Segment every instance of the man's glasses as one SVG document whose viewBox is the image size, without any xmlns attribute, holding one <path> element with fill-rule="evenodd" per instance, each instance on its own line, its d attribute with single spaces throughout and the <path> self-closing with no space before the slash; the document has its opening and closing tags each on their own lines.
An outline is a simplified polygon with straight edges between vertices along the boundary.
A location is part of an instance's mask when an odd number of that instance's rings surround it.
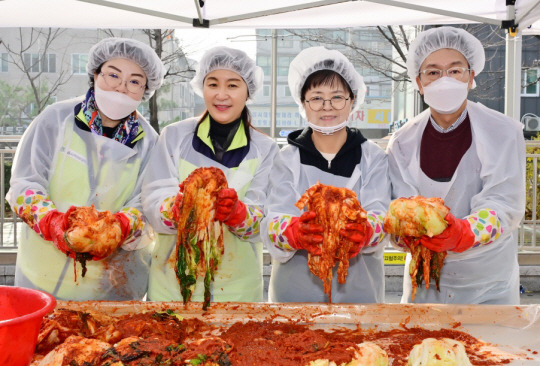
<svg viewBox="0 0 540 366">
<path fill-rule="evenodd" d="M 465 76 L 469 74 L 470 69 L 463 67 L 453 67 L 446 70 L 436 69 L 434 68 L 426 69 L 419 72 L 424 75 L 425 79 L 430 81 L 434 81 L 440 78 L 445 74 L 449 77 L 462 81 L 464 80 Z"/>
<path fill-rule="evenodd" d="M 346 103 L 350 98 L 346 98 L 343 96 L 334 96 L 329 99 L 324 99 L 321 97 L 314 97 L 306 101 L 308 104 L 311 110 L 316 111 L 314 112 L 321 111 L 324 107 L 324 103 L 328 101 L 333 109 L 337 110 L 341 110 L 345 107 Z"/>
<path fill-rule="evenodd" d="M 125 81 L 120 78 L 117 73 L 111 72 L 107 73 L 101 72 L 100 74 L 104 79 L 106 84 L 111 88 L 116 88 L 124 82 L 126 87 L 129 92 L 134 94 L 139 93 L 141 89 L 145 88 L 145 83 L 139 78 L 134 78 L 130 80 Z"/>
</svg>

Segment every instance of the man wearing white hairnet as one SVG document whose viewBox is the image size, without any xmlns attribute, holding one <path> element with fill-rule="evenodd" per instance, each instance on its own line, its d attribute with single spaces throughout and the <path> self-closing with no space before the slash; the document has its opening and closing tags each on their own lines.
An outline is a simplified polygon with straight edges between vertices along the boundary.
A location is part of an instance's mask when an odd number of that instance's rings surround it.
<svg viewBox="0 0 540 366">
<path fill-rule="evenodd" d="M 421 238 L 421 244 L 435 252 L 447 252 L 440 278 L 440 292 L 433 286 L 418 289 L 414 302 L 433 303 L 487 304 L 519 304 L 519 268 L 517 260 L 517 228 L 524 213 L 525 201 L 525 150 L 521 124 L 485 106 L 467 100 L 468 90 L 474 87 L 474 77 L 483 70 L 485 59 L 483 47 L 479 40 L 464 30 L 451 27 L 440 27 L 421 32 L 411 45 L 407 63 L 409 76 L 430 108 L 411 120 L 393 135 L 387 148 L 394 198 L 414 196 L 441 197 L 451 212 L 445 217 L 448 227 L 438 236 Z M 408 254 L 405 269 L 403 302 L 410 302 L 412 285 L 408 271 L 410 259 Z"/>
<path fill-rule="evenodd" d="M 351 116 L 363 102 L 366 88 L 361 77 L 347 58 L 338 51 L 317 47 L 302 50 L 291 63 L 288 80 L 291 93 L 308 125 L 305 129 L 292 132 L 288 137 L 288 145 L 282 149 L 276 158 L 271 172 L 266 215 L 262 225 L 266 235 L 261 236 L 273 259 L 273 265 L 269 288 L 269 300 L 279 302 L 328 302 L 369 303 L 384 302 L 384 272 L 383 267 L 384 233 L 382 229 L 382 221 L 390 200 L 390 186 L 387 161 L 384 151 L 363 136 L 359 130 L 347 127 Z M 301 211 L 294 205 L 305 191 L 319 181 L 323 184 L 338 187 L 344 187 L 354 191 L 361 205 L 367 212 L 367 225 L 352 223 L 346 225 L 340 232 L 340 246 L 346 241 L 352 244 L 349 251 L 349 265 L 345 283 L 338 281 L 337 264 L 332 270 L 332 290 L 326 294 L 324 282 L 311 272 L 308 263 L 308 257 L 321 255 L 322 233 L 324 229 L 318 222 L 316 211 Z"/>
<path fill-rule="evenodd" d="M 32 122 L 19 143 L 13 166 L 9 192 L 6 197 L 16 214 L 28 224 L 23 227 L 16 264 L 15 285 L 43 290 L 62 300 L 140 300 L 145 296 L 151 251 L 152 233 L 143 216 L 140 197 L 141 183 L 140 174 L 148 162 L 150 150 L 157 140 L 157 134 L 136 109 L 143 100 L 148 100 L 161 85 L 165 73 L 161 60 L 149 46 L 133 39 L 107 38 L 94 45 L 89 52 L 87 70 L 91 86 L 84 96 L 56 103 L 48 107 Z M 100 231 L 110 233 L 106 241 L 90 242 L 84 248 L 76 249 L 66 236 L 76 208 L 93 206 L 99 211 L 109 211 L 115 215 Z M 83 225 L 82 230 L 89 228 Z"/>
<path fill-rule="evenodd" d="M 215 47 L 206 51 L 201 60 L 191 84 L 197 94 L 204 98 L 206 109 L 202 116 L 190 118 L 170 125 L 164 128 L 153 152 L 143 185 L 143 207 L 152 226 L 159 233 L 154 250 L 150 274 L 148 298 L 153 301 L 209 301 L 244 301 L 255 302 L 263 300 L 262 247 L 259 236 L 260 222 L 262 218 L 269 172 L 275 155 L 278 150 L 277 145 L 272 139 L 253 128 L 247 102 L 251 101 L 262 86 L 263 72 L 244 51 L 226 47 Z M 183 189 L 177 187 L 198 167 L 217 167 L 226 175 L 228 187 L 218 191 L 215 209 L 217 223 L 223 223 L 224 251 L 212 282 L 205 284 L 204 276 L 198 276 L 197 281 L 190 284 L 187 280 L 180 285 L 176 275 L 177 269 L 177 254 L 176 247 L 178 214 L 184 197 Z M 188 263 L 187 268 L 182 275 L 192 274 L 193 266 Z M 205 295 L 205 286 L 208 290 L 210 299 Z M 186 197 L 192 197 L 191 192 L 186 192 Z"/>
</svg>

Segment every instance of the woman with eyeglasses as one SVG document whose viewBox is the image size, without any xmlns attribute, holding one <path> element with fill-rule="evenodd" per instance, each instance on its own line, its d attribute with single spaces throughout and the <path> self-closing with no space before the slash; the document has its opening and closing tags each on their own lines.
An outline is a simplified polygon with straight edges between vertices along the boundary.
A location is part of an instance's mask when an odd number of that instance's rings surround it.
<svg viewBox="0 0 540 366">
<path fill-rule="evenodd" d="M 143 184 L 143 206 L 151 224 L 158 233 L 150 271 L 148 299 L 154 301 L 183 301 L 183 296 L 176 275 L 176 251 L 177 225 L 173 214 L 181 205 L 183 193 L 178 186 L 198 167 L 216 167 L 224 172 L 229 188 L 219 190 L 216 205 L 216 219 L 223 224 L 224 242 L 224 252 L 211 284 L 211 302 L 233 301 L 254 302 L 263 301 L 262 248 L 260 237 L 260 222 L 263 216 L 269 173 L 273 159 L 278 150 L 276 142 L 251 126 L 251 116 L 246 103 L 253 100 L 257 91 L 263 86 L 263 71 L 246 53 L 240 50 L 221 46 L 207 50 L 201 59 L 191 84 L 195 92 L 204 99 L 206 110 L 202 115 L 172 124 L 164 128 L 152 156 Z M 204 276 L 199 276 L 191 300 L 201 302 L 204 298 Z"/>
<path fill-rule="evenodd" d="M 521 124 L 480 104 L 467 100 L 468 91 L 475 86 L 473 78 L 483 70 L 485 61 L 484 49 L 480 41 L 465 30 L 451 27 L 431 28 L 419 34 L 410 47 L 407 65 L 409 76 L 423 97 L 429 108 L 408 122 L 393 135 L 388 146 L 389 166 L 394 198 L 414 196 L 440 197 L 451 210 L 445 219 L 449 225 L 439 236 L 421 238 L 421 245 L 437 252 L 448 252 L 440 275 L 440 291 L 434 286 L 418 288 L 414 302 L 427 303 L 479 304 L 519 304 L 519 267 L 517 259 L 518 227 L 524 214 L 525 204 L 525 146 Z M 411 302 L 412 288 L 410 276 L 405 272 L 402 302 Z M 407 254 L 406 272 L 411 258 Z"/>
<path fill-rule="evenodd" d="M 6 198 L 17 215 L 27 223 L 22 230 L 16 264 L 15 285 L 43 290 L 62 300 L 142 300 L 146 292 L 153 235 L 143 216 L 140 197 L 141 185 L 140 176 L 148 162 L 150 150 L 157 142 L 157 134 L 147 121 L 136 110 L 143 100 L 148 100 L 161 85 L 164 77 L 164 65 L 151 47 L 133 39 L 107 38 L 94 45 L 89 52 L 87 70 L 91 85 L 84 96 L 56 103 L 48 107 L 32 122 L 19 143 L 14 160 L 9 191 Z M 114 219 L 103 229 L 122 234 L 111 239 L 110 255 L 98 257 L 87 252 L 75 254 L 66 235 L 68 217 L 75 207 L 92 206 L 99 211 L 108 211 L 114 214 Z"/>
<path fill-rule="evenodd" d="M 274 260 L 269 287 L 269 300 L 277 302 L 327 302 L 328 298 L 324 292 L 323 282 L 309 271 L 308 264 L 308 254 L 317 254 L 322 240 L 322 226 L 316 223 L 316 213 L 308 211 L 300 212 L 294 205 L 307 189 L 318 182 L 327 185 L 349 188 L 357 194 L 360 204 L 368 213 L 368 228 L 358 227 L 354 224 L 348 224 L 341 234 L 355 244 L 349 253 L 350 263 L 346 284 L 338 284 L 335 267 L 332 282 L 332 302 L 367 303 L 384 302 L 384 280 L 383 261 L 384 237 L 382 222 L 390 200 L 390 186 L 386 156 L 383 150 L 365 138 L 358 129 L 347 127 L 351 117 L 363 102 L 366 88 L 361 77 L 347 58 L 340 52 L 319 47 L 302 50 L 291 63 L 288 78 L 289 87 L 302 115 L 307 120 L 307 128 L 289 133 L 288 144 L 277 156 L 271 171 L 266 213 L 262 226 L 264 231 L 263 240 Z"/>
</svg>

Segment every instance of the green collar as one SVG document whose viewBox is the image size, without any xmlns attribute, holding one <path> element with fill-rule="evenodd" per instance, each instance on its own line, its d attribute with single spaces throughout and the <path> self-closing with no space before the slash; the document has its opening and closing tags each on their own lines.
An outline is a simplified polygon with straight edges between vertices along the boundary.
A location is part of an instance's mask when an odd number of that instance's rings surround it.
<svg viewBox="0 0 540 366">
<path fill-rule="evenodd" d="M 214 147 L 210 138 L 210 117 L 208 114 L 205 119 L 199 124 L 197 131 L 197 136 L 215 153 Z M 236 132 L 230 145 L 227 149 L 227 151 L 236 149 L 247 146 L 248 142 L 243 121 L 241 121 L 239 126 Z"/>
</svg>

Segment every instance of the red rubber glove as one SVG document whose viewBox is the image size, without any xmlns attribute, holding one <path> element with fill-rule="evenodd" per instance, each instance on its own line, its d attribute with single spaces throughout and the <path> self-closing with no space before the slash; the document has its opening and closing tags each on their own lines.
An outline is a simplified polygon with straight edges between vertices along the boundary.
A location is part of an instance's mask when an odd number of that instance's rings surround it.
<svg viewBox="0 0 540 366">
<path fill-rule="evenodd" d="M 180 215 L 180 207 L 182 202 L 183 196 L 183 182 L 179 184 L 179 191 L 176 196 L 172 207 L 171 208 L 171 218 L 175 223 L 178 222 Z"/>
<path fill-rule="evenodd" d="M 368 223 L 347 223 L 344 228 L 340 230 L 340 235 L 348 240 L 353 242 L 354 244 L 349 251 L 349 258 L 355 257 L 360 251 L 364 247 L 368 244 L 371 238 L 373 231 L 372 226 Z"/>
<path fill-rule="evenodd" d="M 231 188 L 223 188 L 218 193 L 216 205 L 216 219 L 224 223 L 229 226 L 234 227 L 239 225 L 246 219 L 247 211 L 246 205 L 241 201 L 238 198 L 236 191 Z"/>
<path fill-rule="evenodd" d="M 114 214 L 115 217 L 118 221 L 120 225 L 122 236 L 120 241 L 118 245 L 118 247 L 125 241 L 129 234 L 131 229 L 130 222 L 127 216 L 123 213 L 118 212 Z"/>
<path fill-rule="evenodd" d="M 75 253 L 69 250 L 64 239 L 64 234 L 67 227 L 69 214 L 76 208 L 72 205 L 66 213 L 62 213 L 58 211 L 52 211 L 46 214 L 39 222 L 40 230 L 45 240 L 52 241 L 57 249 L 64 253 L 70 257 L 75 259 Z"/>
<path fill-rule="evenodd" d="M 440 234 L 433 237 L 423 236 L 420 240 L 422 245 L 433 251 L 438 252 L 449 251 L 462 252 L 468 249 L 474 245 L 475 237 L 474 233 L 473 233 L 467 220 L 455 218 L 450 212 L 445 218 L 448 224 L 447 228 Z"/>
<path fill-rule="evenodd" d="M 312 211 L 306 211 L 299 217 L 293 217 L 290 223 L 284 232 L 284 235 L 292 248 L 297 250 L 302 249 L 306 250 L 313 255 L 321 255 L 321 250 L 319 246 L 323 241 L 323 226 L 312 221 L 316 218 L 316 213 Z"/>
</svg>

